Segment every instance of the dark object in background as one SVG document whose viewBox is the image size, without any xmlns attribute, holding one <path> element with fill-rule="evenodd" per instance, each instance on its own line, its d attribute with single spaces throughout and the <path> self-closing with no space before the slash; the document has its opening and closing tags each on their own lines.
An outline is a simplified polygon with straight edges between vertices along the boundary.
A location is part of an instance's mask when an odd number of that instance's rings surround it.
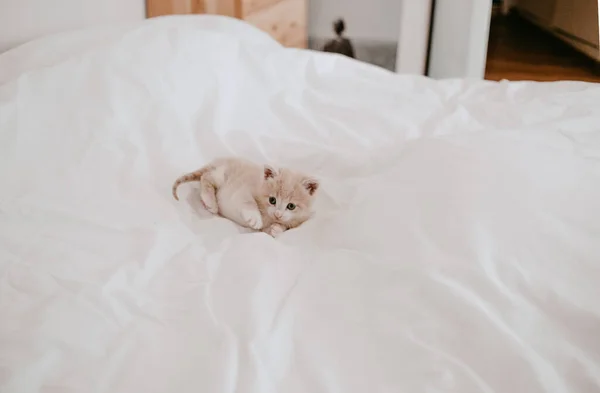
<svg viewBox="0 0 600 393">
<path fill-rule="evenodd" d="M 333 24 L 333 29 L 337 37 L 327 42 L 323 48 L 324 52 L 336 53 L 344 55 L 355 59 L 354 49 L 350 40 L 342 36 L 345 29 L 345 24 L 343 19 L 337 19 Z"/>
</svg>

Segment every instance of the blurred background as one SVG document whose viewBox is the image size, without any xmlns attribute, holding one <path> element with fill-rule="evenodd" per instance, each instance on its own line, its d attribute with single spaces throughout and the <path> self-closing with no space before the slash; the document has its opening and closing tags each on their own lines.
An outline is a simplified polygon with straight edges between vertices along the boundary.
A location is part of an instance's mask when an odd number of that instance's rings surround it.
<svg viewBox="0 0 600 393">
<path fill-rule="evenodd" d="M 218 14 L 242 19 L 265 31 L 284 46 L 322 50 L 328 41 L 345 39 L 351 44 L 357 59 L 397 72 L 427 75 L 436 78 L 473 77 L 494 80 L 533 80 L 542 81 L 567 80 L 600 81 L 600 66 L 598 0 L 285 0 L 0 0 L 0 53 L 32 39 L 53 33 L 87 27 L 120 25 L 138 22 L 149 17 L 178 14 Z M 345 22 L 345 29 L 340 37 L 333 32 L 333 22 L 340 18 Z"/>
<path fill-rule="evenodd" d="M 598 1 L 594 0 L 495 0 L 492 12 L 485 72 L 485 79 L 496 80 L 506 79 L 513 80 L 533 80 L 542 81 L 567 80 L 600 81 L 600 69 Z"/>
</svg>

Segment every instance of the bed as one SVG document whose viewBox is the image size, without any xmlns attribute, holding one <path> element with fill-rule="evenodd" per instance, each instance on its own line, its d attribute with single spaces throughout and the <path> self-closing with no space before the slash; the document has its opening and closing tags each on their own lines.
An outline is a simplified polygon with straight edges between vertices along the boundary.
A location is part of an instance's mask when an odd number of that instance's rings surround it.
<svg viewBox="0 0 600 393">
<path fill-rule="evenodd" d="M 135 26 L 67 33 L 34 41 L 0 56 L 0 386 L 2 393 L 63 393 L 200 392 L 279 393 L 330 392 L 591 393 L 600 391 L 600 86 L 586 83 L 500 83 L 471 80 L 434 81 L 425 77 L 399 75 L 343 57 L 282 47 L 265 34 L 239 21 L 221 17 L 189 16 L 152 19 Z M 172 180 L 216 157 L 229 155 L 300 169 L 321 179 L 315 218 L 276 239 L 246 230 L 201 210 L 194 184 L 180 187 L 180 203 L 171 198 Z"/>
</svg>

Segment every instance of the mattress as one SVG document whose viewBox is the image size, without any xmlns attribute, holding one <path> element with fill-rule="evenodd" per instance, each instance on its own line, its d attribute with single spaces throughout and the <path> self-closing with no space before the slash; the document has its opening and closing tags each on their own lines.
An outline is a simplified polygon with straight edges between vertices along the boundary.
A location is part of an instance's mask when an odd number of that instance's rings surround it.
<svg viewBox="0 0 600 393">
<path fill-rule="evenodd" d="M 32 42 L 0 56 L 0 390 L 4 393 L 54 393 L 209 392 L 268 393 L 339 392 L 475 393 L 512 392 L 594 393 L 600 390 L 600 87 L 585 83 L 499 83 L 474 80 L 443 80 L 396 74 L 340 56 L 284 48 L 259 31 L 239 21 L 215 17 L 166 17 L 123 28 L 69 33 Z M 179 203 L 170 196 L 173 179 L 223 155 L 300 169 L 321 179 L 314 219 L 278 238 L 250 232 L 202 210 L 196 184 L 181 186 Z"/>
</svg>

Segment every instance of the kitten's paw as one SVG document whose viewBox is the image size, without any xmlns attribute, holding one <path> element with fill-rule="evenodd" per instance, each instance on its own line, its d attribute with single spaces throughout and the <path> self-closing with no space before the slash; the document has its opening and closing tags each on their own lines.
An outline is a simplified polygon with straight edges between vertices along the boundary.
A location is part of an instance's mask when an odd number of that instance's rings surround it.
<svg viewBox="0 0 600 393">
<path fill-rule="evenodd" d="M 282 234 L 285 230 L 286 229 L 282 226 L 277 224 L 272 224 L 265 232 L 274 238 L 275 238 Z"/>
<path fill-rule="evenodd" d="M 242 217 L 248 226 L 248 227 L 256 230 L 260 230 L 262 228 L 263 224 L 261 216 L 259 211 L 255 209 L 248 209 L 242 211 Z"/>
</svg>

